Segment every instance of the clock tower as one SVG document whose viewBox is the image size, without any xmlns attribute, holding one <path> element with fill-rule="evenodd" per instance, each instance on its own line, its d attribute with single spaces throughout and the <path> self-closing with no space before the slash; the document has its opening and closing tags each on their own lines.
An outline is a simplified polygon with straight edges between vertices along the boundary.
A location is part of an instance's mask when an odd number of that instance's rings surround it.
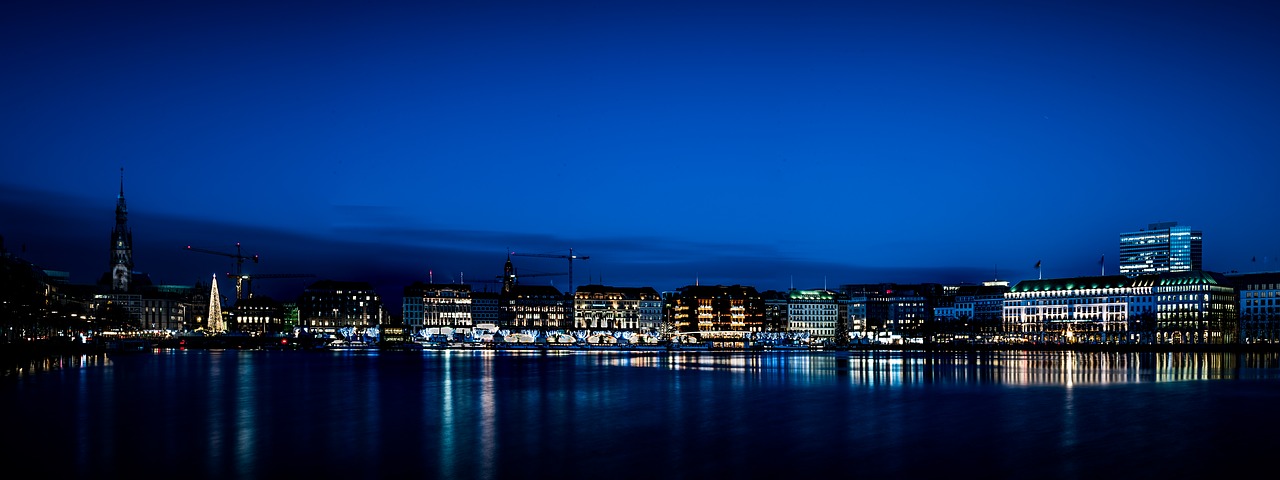
<svg viewBox="0 0 1280 480">
<path fill-rule="evenodd" d="M 132 234 L 127 225 L 127 211 L 123 186 L 123 168 L 121 168 L 120 189 L 116 207 L 116 223 L 111 235 L 111 291 L 116 292 L 126 292 L 130 289 L 131 275 L 134 265 L 132 255 Z"/>
</svg>

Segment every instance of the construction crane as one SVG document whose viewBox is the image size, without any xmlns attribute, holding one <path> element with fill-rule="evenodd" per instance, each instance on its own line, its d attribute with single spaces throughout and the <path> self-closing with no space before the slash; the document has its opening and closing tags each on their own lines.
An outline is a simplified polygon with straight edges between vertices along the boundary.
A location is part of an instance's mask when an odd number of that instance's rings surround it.
<svg viewBox="0 0 1280 480">
<path fill-rule="evenodd" d="M 568 294 L 573 296 L 573 262 L 575 259 L 582 260 L 586 260 L 590 258 L 588 256 L 574 255 L 572 248 L 569 248 L 569 255 L 548 254 L 522 253 L 510 252 L 510 255 L 517 256 L 553 258 L 568 259 L 568 266 L 569 286 Z"/>
<path fill-rule="evenodd" d="M 317 276 L 313 274 L 286 274 L 282 273 L 270 274 L 242 274 L 238 275 L 227 272 L 226 277 L 236 279 L 238 289 L 243 283 L 244 291 L 248 298 L 253 298 L 252 285 L 252 280 L 257 279 L 288 278 L 312 278 Z"/>
<path fill-rule="evenodd" d="M 238 241 L 236 244 L 236 252 L 232 253 L 196 248 L 189 245 L 185 248 L 189 251 L 225 256 L 230 257 L 236 260 L 236 299 L 243 299 L 242 292 L 242 267 L 245 260 L 252 260 L 253 263 L 259 263 L 259 255 L 246 256 L 242 254 L 241 245 Z"/>
</svg>

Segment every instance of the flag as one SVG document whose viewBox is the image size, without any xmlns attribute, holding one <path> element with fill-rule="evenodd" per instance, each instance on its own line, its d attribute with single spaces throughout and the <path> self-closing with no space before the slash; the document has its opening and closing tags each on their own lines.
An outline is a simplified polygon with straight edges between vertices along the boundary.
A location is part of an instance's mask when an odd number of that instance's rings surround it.
<svg viewBox="0 0 1280 480">
<path fill-rule="evenodd" d="M 1105 255 L 1102 255 L 1101 259 L 1100 257 L 1099 265 L 1104 265 L 1105 263 Z"/>
<path fill-rule="evenodd" d="M 1037 261 L 1034 267 L 1036 269 L 1040 269 L 1041 267 L 1041 261 Z"/>
</svg>

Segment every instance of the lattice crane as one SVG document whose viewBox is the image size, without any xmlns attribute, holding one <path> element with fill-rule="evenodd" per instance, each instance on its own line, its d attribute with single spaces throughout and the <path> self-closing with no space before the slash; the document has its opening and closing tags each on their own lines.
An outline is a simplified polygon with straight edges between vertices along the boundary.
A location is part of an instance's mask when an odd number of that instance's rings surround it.
<svg viewBox="0 0 1280 480">
<path fill-rule="evenodd" d="M 573 273 L 573 262 L 575 259 L 582 260 L 588 260 L 590 256 L 575 255 L 570 247 L 568 255 L 528 253 L 522 253 L 510 252 L 510 255 L 515 256 L 540 257 L 547 258 L 559 258 L 568 260 L 568 265 L 569 287 L 568 294 L 572 296 L 574 294 Z"/>
<path fill-rule="evenodd" d="M 226 277 L 236 279 L 238 289 L 243 283 L 245 293 L 249 299 L 253 297 L 252 286 L 252 281 L 255 279 L 294 278 L 312 278 L 317 276 L 313 274 L 289 273 L 259 274 L 242 274 L 238 275 L 227 272 Z"/>
<path fill-rule="evenodd" d="M 254 263 L 259 263 L 259 256 L 255 254 L 251 256 L 242 255 L 241 245 L 238 241 L 235 245 L 236 249 L 235 253 L 224 252 L 186 246 L 186 250 L 194 252 L 205 253 L 230 257 L 236 260 L 236 276 L 237 280 L 236 287 L 236 299 L 242 299 L 242 268 L 245 261 L 250 260 Z"/>
</svg>

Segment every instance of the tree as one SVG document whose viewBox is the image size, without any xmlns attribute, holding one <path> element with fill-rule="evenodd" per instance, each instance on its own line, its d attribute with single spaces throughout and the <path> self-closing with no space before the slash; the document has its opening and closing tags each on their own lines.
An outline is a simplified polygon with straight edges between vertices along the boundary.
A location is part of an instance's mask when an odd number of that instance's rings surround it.
<svg viewBox="0 0 1280 480">
<path fill-rule="evenodd" d="M 847 348 L 850 344 L 850 338 L 847 319 L 837 319 L 834 337 L 834 345 L 839 348 Z"/>
</svg>

